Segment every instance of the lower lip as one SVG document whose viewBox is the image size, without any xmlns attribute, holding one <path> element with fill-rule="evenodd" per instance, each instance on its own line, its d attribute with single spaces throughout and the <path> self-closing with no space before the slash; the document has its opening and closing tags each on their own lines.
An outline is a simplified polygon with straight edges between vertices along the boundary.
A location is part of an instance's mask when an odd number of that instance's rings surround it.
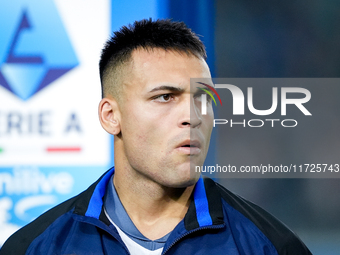
<svg viewBox="0 0 340 255">
<path fill-rule="evenodd" d="M 201 152 L 200 148 L 196 147 L 178 147 L 177 150 L 182 153 L 184 154 L 193 155 L 199 154 Z"/>
</svg>

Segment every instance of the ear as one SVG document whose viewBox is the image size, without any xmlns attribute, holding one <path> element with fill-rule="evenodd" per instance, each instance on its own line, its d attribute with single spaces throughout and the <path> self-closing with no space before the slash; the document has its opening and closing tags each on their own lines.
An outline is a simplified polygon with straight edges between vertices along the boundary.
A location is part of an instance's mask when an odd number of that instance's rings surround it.
<svg viewBox="0 0 340 255">
<path fill-rule="evenodd" d="M 100 122 L 103 128 L 109 133 L 113 135 L 117 135 L 121 132 L 120 125 L 120 113 L 117 101 L 115 99 L 111 98 L 103 98 L 100 102 L 99 106 L 98 111 Z"/>
</svg>

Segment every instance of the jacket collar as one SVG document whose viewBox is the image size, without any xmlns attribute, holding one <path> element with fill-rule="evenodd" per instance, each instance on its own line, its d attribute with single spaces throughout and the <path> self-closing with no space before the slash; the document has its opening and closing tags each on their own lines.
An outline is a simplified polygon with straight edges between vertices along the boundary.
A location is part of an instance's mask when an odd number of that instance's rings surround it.
<svg viewBox="0 0 340 255">
<path fill-rule="evenodd" d="M 102 211 L 104 202 L 104 198 L 106 191 L 109 180 L 110 181 L 111 177 L 114 173 L 114 167 L 113 167 L 107 171 L 100 179 L 94 190 L 91 198 L 86 212 L 85 215 L 86 216 L 99 219 L 100 215 Z"/>
<path fill-rule="evenodd" d="M 196 184 L 192 197 L 192 200 L 187 213 L 184 219 L 184 225 L 187 231 L 197 228 L 220 224 L 224 223 L 223 218 L 222 202 L 221 201 L 220 193 L 217 189 L 215 182 L 208 178 L 203 178 L 201 177 Z M 75 213 L 97 219 L 102 221 L 107 225 L 111 224 L 103 212 L 104 198 L 106 192 L 108 181 L 109 183 L 111 177 L 114 173 L 114 166 L 105 173 L 92 185 L 85 191 L 83 192 L 84 198 L 75 206 Z"/>
<path fill-rule="evenodd" d="M 201 176 L 196 185 L 193 194 L 193 199 L 190 205 L 187 213 L 184 219 L 185 228 L 189 231 L 197 228 L 210 226 L 215 225 L 223 224 L 223 213 L 222 204 L 221 200 L 220 193 L 217 189 L 215 182 L 212 179 L 203 177 Z"/>
</svg>

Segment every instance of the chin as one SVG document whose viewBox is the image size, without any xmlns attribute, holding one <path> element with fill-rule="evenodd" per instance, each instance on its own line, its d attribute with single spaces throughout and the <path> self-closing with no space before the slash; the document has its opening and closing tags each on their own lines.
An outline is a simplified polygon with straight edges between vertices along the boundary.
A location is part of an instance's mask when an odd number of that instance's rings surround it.
<svg viewBox="0 0 340 255">
<path fill-rule="evenodd" d="M 195 185 L 198 180 L 200 176 L 201 175 L 191 175 L 190 173 L 190 176 L 185 178 L 174 180 L 169 182 L 169 181 L 164 185 L 171 188 L 186 188 Z"/>
</svg>

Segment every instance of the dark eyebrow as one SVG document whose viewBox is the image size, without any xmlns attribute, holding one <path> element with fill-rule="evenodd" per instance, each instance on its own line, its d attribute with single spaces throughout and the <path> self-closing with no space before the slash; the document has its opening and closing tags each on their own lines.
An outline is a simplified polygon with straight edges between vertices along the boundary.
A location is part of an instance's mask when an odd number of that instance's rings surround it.
<svg viewBox="0 0 340 255">
<path fill-rule="evenodd" d="M 165 85 L 161 86 L 160 86 L 152 89 L 150 92 L 153 92 L 161 90 L 166 90 L 178 93 L 182 93 L 186 90 L 185 89 L 178 87 L 171 86 Z"/>
</svg>

